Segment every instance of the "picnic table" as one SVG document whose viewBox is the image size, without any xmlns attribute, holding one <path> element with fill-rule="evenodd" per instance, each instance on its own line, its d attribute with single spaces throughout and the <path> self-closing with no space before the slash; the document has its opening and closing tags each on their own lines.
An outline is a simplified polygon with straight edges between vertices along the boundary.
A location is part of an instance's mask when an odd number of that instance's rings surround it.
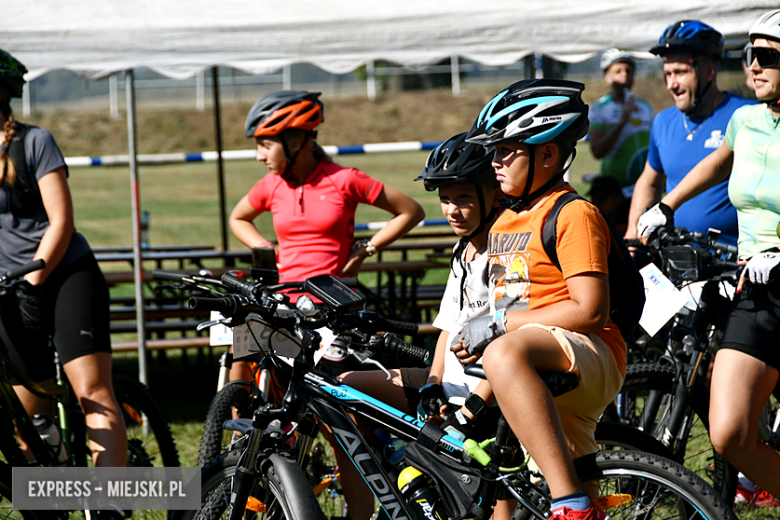
<svg viewBox="0 0 780 520">
<path fill-rule="evenodd" d="M 425 324 L 431 320 L 430 311 L 437 308 L 444 290 L 444 284 L 420 286 L 420 282 L 429 271 L 449 268 L 449 256 L 455 241 L 450 234 L 443 240 L 420 240 L 420 236 L 414 235 L 391 245 L 363 264 L 360 273 L 377 273 L 375 287 L 368 289 L 356 279 L 343 279 L 347 284 L 356 288 L 376 304 L 384 306 L 384 311 L 397 313 L 397 317 Z M 169 294 L 162 296 L 146 296 L 144 300 L 146 314 L 147 346 L 150 350 L 171 348 L 208 347 L 208 337 L 204 334 L 193 336 L 197 324 L 206 319 L 205 313 L 197 313 L 186 307 L 186 295 L 174 300 Z M 208 268 L 215 277 L 219 277 L 225 272 L 239 270 L 249 277 L 251 262 L 251 250 L 216 251 L 212 246 L 158 246 L 142 250 L 141 257 L 146 266 L 142 274 L 145 286 L 152 288 L 158 284 L 145 262 L 153 263 L 154 268 L 169 268 L 170 261 L 175 262 L 178 270 L 195 274 L 201 269 Z M 95 256 L 103 268 L 109 286 L 134 283 L 132 249 L 123 247 L 95 248 Z M 112 334 L 124 334 L 136 332 L 134 299 L 127 296 L 116 296 L 111 299 Z M 118 340 L 113 342 L 114 350 L 137 350 L 137 340 Z M 429 326 L 423 326 L 423 333 L 435 332 Z M 427 232 L 425 238 L 442 237 Z M 117 270 L 123 264 L 130 268 Z M 175 332 L 181 337 L 170 337 Z"/>
</svg>

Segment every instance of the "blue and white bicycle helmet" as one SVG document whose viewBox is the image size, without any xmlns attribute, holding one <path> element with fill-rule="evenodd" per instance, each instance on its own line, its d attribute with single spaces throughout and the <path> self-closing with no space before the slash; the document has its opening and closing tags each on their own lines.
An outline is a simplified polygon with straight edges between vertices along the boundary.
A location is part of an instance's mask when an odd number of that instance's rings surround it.
<svg viewBox="0 0 780 520">
<path fill-rule="evenodd" d="M 711 55 L 720 60 L 724 57 L 724 36 L 712 27 L 698 20 L 685 20 L 676 22 L 665 29 L 658 41 L 649 51 L 661 57 L 670 52 L 684 51 L 699 54 Z"/>
<path fill-rule="evenodd" d="M 714 80 L 709 81 L 706 85 L 702 87 L 698 73 L 698 55 L 709 55 L 721 61 L 724 56 L 724 38 L 722 34 L 710 26 L 698 20 L 685 20 L 676 22 L 666 28 L 656 44 L 648 51 L 662 57 L 671 52 L 690 52 L 693 57 L 693 65 L 697 80 L 697 87 L 694 96 L 694 102 L 685 113 L 693 114 L 697 111 L 704 96 L 712 84 Z"/>
<path fill-rule="evenodd" d="M 535 79 L 517 82 L 495 96 L 482 110 L 466 137 L 469 142 L 489 147 L 508 142 L 526 143 L 529 147 L 530 159 L 526 185 L 521 196 L 505 206 L 517 211 L 524 209 L 537 197 L 545 192 L 562 178 L 574 158 L 576 151 L 574 144 L 586 135 L 589 129 L 588 106 L 582 99 L 583 83 L 551 79 Z M 571 154 L 561 171 L 541 187 L 532 193 L 535 146 L 551 142 L 560 143 L 571 147 Z"/>
</svg>

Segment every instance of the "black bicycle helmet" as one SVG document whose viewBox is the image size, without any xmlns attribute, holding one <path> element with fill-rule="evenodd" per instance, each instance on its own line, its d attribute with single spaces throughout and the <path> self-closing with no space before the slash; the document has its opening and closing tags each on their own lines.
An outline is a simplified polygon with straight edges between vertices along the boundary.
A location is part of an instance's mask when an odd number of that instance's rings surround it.
<svg viewBox="0 0 780 520">
<path fill-rule="evenodd" d="M 21 98 L 25 81 L 23 77 L 28 72 L 24 65 L 7 52 L 0 49 L 0 88 L 3 88 L 8 94 L 10 98 Z"/>
<path fill-rule="evenodd" d="M 587 135 L 589 127 L 588 112 L 590 107 L 582 101 L 583 83 L 551 79 L 535 79 L 517 82 L 495 96 L 482 110 L 468 134 L 467 141 L 485 146 L 494 146 L 508 141 L 528 144 L 530 156 L 529 169 L 525 188 L 521 196 L 503 205 L 518 212 L 529 206 L 532 201 L 553 186 L 564 176 L 576 154 L 575 143 Z M 534 178 L 534 167 L 535 145 L 550 143 L 572 144 L 570 156 L 561 171 L 536 191 L 530 192 Z"/>
<path fill-rule="evenodd" d="M 724 58 L 724 38 L 722 34 L 710 26 L 698 20 L 683 20 L 668 26 L 659 39 L 649 52 L 662 57 L 669 52 L 683 51 L 714 56 L 720 60 Z"/>
<path fill-rule="evenodd" d="M 426 191 L 432 191 L 445 186 L 464 184 L 475 185 L 480 214 L 479 226 L 469 235 L 461 237 L 454 249 L 450 263 L 451 271 L 456 258 L 465 274 L 466 270 L 463 259 L 463 254 L 471 239 L 483 232 L 485 228 L 493 222 L 497 214 L 497 208 L 491 207 L 489 213 L 486 204 L 483 185 L 497 184 L 495 171 L 492 165 L 492 154 L 484 146 L 466 142 L 467 133 L 461 133 L 446 140 L 437 146 L 429 155 L 423 173 L 414 180 L 423 180 Z M 463 310 L 466 278 L 463 276 L 460 283 L 460 309 Z"/>
<path fill-rule="evenodd" d="M 433 191 L 442 186 L 457 184 L 469 184 L 482 185 L 496 182 L 495 170 L 492 165 L 492 156 L 485 147 L 479 145 L 466 142 L 466 133 L 461 133 L 446 140 L 440 144 L 429 154 L 422 174 L 415 179 L 415 181 L 422 180 L 427 191 Z"/>
<path fill-rule="evenodd" d="M 324 121 L 324 106 L 319 100 L 320 92 L 293 91 L 279 91 L 265 96 L 255 103 L 248 113 L 245 124 L 245 134 L 247 138 L 276 136 L 280 138 L 286 157 L 286 166 L 284 174 L 290 173 L 299 152 L 291 155 L 287 141 L 282 134 L 287 130 L 295 128 L 306 132 L 306 140 L 316 138 L 315 128 Z"/>
</svg>

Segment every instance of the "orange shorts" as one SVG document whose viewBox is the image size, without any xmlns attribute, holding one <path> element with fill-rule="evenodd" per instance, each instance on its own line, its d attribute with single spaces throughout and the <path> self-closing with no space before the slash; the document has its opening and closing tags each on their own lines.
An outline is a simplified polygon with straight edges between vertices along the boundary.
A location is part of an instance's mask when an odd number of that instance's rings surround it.
<svg viewBox="0 0 780 520">
<path fill-rule="evenodd" d="M 555 337 L 571 363 L 568 372 L 577 374 L 580 381 L 578 388 L 555 398 L 560 420 L 573 458 L 596 452 L 597 448 L 594 436 L 597 422 L 607 405 L 614 400 L 622 387 L 624 376 L 619 368 L 611 351 L 604 341 L 595 334 L 585 334 L 573 332 L 565 329 L 537 324 L 527 324 L 520 328 L 536 328 L 548 331 Z"/>
</svg>

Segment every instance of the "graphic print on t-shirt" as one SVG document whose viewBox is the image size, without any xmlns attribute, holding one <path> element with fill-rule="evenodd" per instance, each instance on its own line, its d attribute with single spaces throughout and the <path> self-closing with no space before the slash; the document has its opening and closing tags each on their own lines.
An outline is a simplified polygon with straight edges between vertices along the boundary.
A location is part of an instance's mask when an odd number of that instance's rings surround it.
<svg viewBox="0 0 780 520">
<path fill-rule="evenodd" d="M 492 306 L 494 310 L 506 309 L 507 311 L 526 310 L 528 306 L 531 286 L 529 271 L 530 254 L 526 250 L 532 235 L 531 231 L 521 233 L 490 233 L 488 242 L 490 286 L 492 290 L 491 296 Z"/>
</svg>

